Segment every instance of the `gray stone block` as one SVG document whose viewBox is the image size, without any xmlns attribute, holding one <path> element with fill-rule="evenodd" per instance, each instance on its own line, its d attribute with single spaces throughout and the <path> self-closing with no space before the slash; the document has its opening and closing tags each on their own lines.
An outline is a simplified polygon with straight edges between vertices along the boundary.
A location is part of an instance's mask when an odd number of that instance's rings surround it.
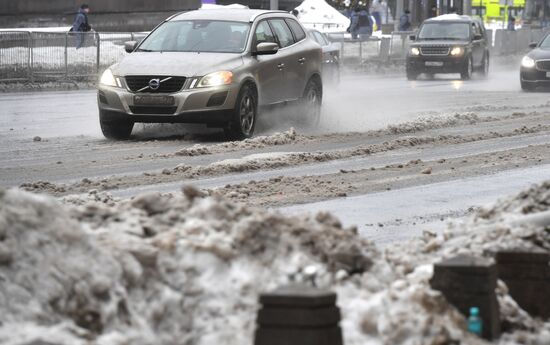
<svg viewBox="0 0 550 345">
<path fill-rule="evenodd" d="M 337 295 L 333 292 L 312 287 L 299 285 L 280 287 L 273 292 L 261 294 L 260 299 L 262 306 L 258 313 L 257 321 L 258 327 L 255 333 L 254 345 L 343 345 L 342 333 L 338 324 L 341 318 L 339 309 L 335 304 Z"/>
<path fill-rule="evenodd" d="M 307 309 L 301 308 L 262 308 L 258 313 L 257 323 L 262 327 L 267 326 L 284 326 L 307 327 L 317 327 L 337 325 L 341 319 L 339 308 L 332 306 L 333 307 L 311 308 Z"/>
<path fill-rule="evenodd" d="M 340 327 L 336 326 L 337 327 L 325 328 L 317 328 L 319 329 L 309 328 L 302 329 L 296 328 L 259 328 L 256 332 L 254 345 L 343 345 L 342 333 Z"/>
<path fill-rule="evenodd" d="M 315 308 L 318 307 L 331 306 L 335 305 L 336 299 L 336 294 L 333 292 L 312 287 L 300 285 L 289 285 L 277 289 L 269 293 L 265 293 L 260 296 L 260 303 L 265 306 L 283 307 L 283 306 L 296 308 L 301 307 Z"/>
<path fill-rule="evenodd" d="M 525 310 L 531 315 L 546 318 L 550 318 L 550 284 L 550 253 L 544 250 L 524 249 L 518 249 L 514 250 L 500 251 L 495 255 L 497 262 L 498 278 L 505 282 L 508 287 L 510 296 Z"/>
<path fill-rule="evenodd" d="M 498 338 L 500 334 L 500 320 L 498 303 L 495 292 L 497 273 L 496 266 L 489 259 L 467 256 L 459 256 L 443 261 L 434 265 L 434 274 L 430 282 L 431 287 L 442 292 L 448 302 L 455 306 L 465 317 L 469 317 L 469 311 L 471 307 L 478 307 L 480 311 L 480 316 L 483 322 L 483 337 L 490 340 Z"/>
</svg>

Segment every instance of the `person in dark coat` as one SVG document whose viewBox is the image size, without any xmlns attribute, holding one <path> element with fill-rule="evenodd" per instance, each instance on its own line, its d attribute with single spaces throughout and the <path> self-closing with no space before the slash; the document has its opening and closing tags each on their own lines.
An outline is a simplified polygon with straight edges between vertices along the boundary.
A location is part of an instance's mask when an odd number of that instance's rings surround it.
<svg viewBox="0 0 550 345">
<path fill-rule="evenodd" d="M 508 18 L 508 22 L 507 29 L 511 31 L 515 31 L 515 26 L 516 18 L 510 13 Z"/>
<path fill-rule="evenodd" d="M 86 4 L 82 4 L 76 16 L 71 29 L 71 32 L 74 32 L 76 35 L 76 50 L 82 47 L 84 43 L 85 39 L 85 33 L 91 31 L 91 27 L 88 22 L 88 14 L 90 10 L 89 6 Z"/>
<path fill-rule="evenodd" d="M 411 27 L 410 16 L 410 12 L 407 8 L 407 11 L 406 9 L 401 17 L 400 16 L 399 23 L 399 31 L 410 31 Z"/>
<path fill-rule="evenodd" d="M 353 39 L 357 39 L 360 35 L 361 38 L 367 38 L 372 35 L 373 29 L 373 24 L 369 14 L 367 10 L 365 9 L 356 8 L 351 17 L 351 22 L 350 26 L 348 30 L 351 34 Z"/>
</svg>

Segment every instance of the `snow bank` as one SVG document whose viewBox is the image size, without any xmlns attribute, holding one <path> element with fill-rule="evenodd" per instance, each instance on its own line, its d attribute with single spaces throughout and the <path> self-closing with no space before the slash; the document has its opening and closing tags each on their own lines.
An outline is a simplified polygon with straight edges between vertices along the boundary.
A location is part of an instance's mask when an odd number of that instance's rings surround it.
<svg viewBox="0 0 550 345">
<path fill-rule="evenodd" d="M 304 26 L 308 28 L 315 29 L 325 32 L 345 32 L 350 24 L 350 19 L 342 14 L 324 0 L 304 0 L 296 9 L 298 13 L 297 17 Z"/>
<path fill-rule="evenodd" d="M 465 332 L 465 319 L 436 292 L 429 288 L 432 263 L 446 257 L 461 253 L 483 254 L 500 247 L 550 248 L 550 236 L 543 227 L 523 227 L 518 220 L 550 210 L 550 185 L 548 181 L 478 212 L 466 221 L 451 228 L 440 236 L 428 233 L 413 241 L 379 250 L 369 241 L 358 236 L 356 229 L 342 227 L 339 221 L 327 213 L 289 217 L 277 213 L 236 204 L 218 196 L 204 197 L 201 191 L 185 186 L 182 195 L 145 194 L 132 200 L 116 200 L 103 193 L 92 192 L 88 197 L 68 197 L 63 205 L 53 199 L 16 190 L 0 191 L 0 344 L 20 344 L 38 339 L 58 344 L 251 344 L 259 293 L 290 282 L 311 282 L 336 290 L 343 317 L 342 324 L 346 344 L 447 344 L 459 341 L 466 344 L 484 343 Z M 508 296 L 505 285 L 499 283 L 499 300 L 504 318 L 518 330 L 502 337 L 500 344 L 511 344 L 525 338 L 533 344 L 544 344 L 550 334 L 550 325 L 530 317 Z"/>
</svg>

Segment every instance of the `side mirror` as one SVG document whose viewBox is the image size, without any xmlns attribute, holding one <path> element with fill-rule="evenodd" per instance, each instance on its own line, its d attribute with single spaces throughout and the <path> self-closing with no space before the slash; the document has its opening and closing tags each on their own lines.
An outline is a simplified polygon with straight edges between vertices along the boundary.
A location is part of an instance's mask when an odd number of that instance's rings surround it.
<svg viewBox="0 0 550 345">
<path fill-rule="evenodd" d="M 279 45 L 277 43 L 267 42 L 262 42 L 257 45 L 256 50 L 252 53 L 254 56 L 261 55 L 272 55 L 277 53 L 279 49 Z"/>
<path fill-rule="evenodd" d="M 132 53 L 135 49 L 137 47 L 138 43 L 137 41 L 127 41 L 129 42 L 125 42 L 124 47 L 126 52 L 128 53 Z"/>
<path fill-rule="evenodd" d="M 479 34 L 475 34 L 474 36 L 474 40 L 482 40 L 483 38 L 483 36 Z"/>
<path fill-rule="evenodd" d="M 415 41 L 416 40 L 416 36 L 414 35 L 410 35 L 409 37 L 410 41 Z"/>
<path fill-rule="evenodd" d="M 538 45 L 538 43 L 537 42 L 533 42 L 529 44 L 529 48 L 533 49 L 537 47 Z"/>
</svg>

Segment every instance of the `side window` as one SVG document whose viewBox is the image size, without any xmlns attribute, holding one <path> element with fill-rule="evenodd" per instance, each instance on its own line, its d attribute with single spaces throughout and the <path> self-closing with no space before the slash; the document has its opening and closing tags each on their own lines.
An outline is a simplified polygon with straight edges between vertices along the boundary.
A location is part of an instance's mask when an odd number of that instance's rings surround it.
<svg viewBox="0 0 550 345">
<path fill-rule="evenodd" d="M 323 35 L 318 32 L 314 31 L 313 34 L 315 36 L 315 40 L 322 46 L 327 46 L 328 44 L 328 43 L 323 36 Z"/>
<path fill-rule="evenodd" d="M 294 39 L 290 30 L 286 22 L 282 19 L 273 19 L 269 21 L 278 40 L 281 47 L 282 48 L 289 46 L 294 44 Z"/>
<path fill-rule="evenodd" d="M 267 21 L 266 22 L 265 20 L 260 22 L 256 28 L 255 35 L 255 42 L 256 46 L 257 44 L 267 42 L 272 43 L 276 43 L 276 41 L 271 29 Z"/>
<path fill-rule="evenodd" d="M 472 25 L 473 33 L 474 37 L 476 35 L 480 35 L 482 34 L 480 28 L 477 23 L 473 23 Z"/>
<path fill-rule="evenodd" d="M 302 40 L 306 38 L 306 34 L 299 23 L 296 20 L 292 19 L 285 19 L 286 22 L 292 31 L 297 42 Z"/>
</svg>

